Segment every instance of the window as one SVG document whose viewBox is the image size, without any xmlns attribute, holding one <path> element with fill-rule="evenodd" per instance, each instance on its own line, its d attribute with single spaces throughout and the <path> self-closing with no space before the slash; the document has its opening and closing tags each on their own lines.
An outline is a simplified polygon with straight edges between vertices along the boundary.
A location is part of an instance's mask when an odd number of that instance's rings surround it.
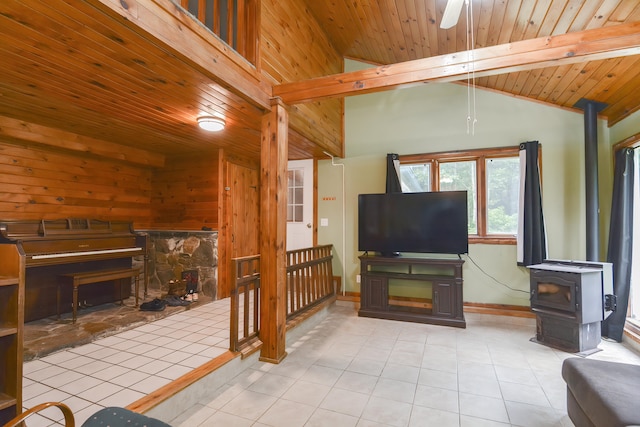
<svg viewBox="0 0 640 427">
<path fill-rule="evenodd" d="M 634 183 L 633 187 L 634 191 L 633 201 L 634 205 L 632 246 L 633 244 L 632 255 L 632 264 L 629 301 L 627 315 L 627 326 L 636 334 L 640 335 L 640 267 L 638 269 L 640 257 L 640 216 L 636 214 L 640 211 L 640 145 L 634 146 Z M 636 144 L 640 144 L 640 142 L 636 141 Z"/>
<path fill-rule="evenodd" d="M 303 222 L 303 210 L 304 202 L 303 204 L 304 171 L 301 169 L 288 170 L 288 189 L 287 212 L 287 222 Z"/>
<path fill-rule="evenodd" d="M 468 228 L 469 234 L 477 234 L 477 208 L 476 204 L 477 196 L 476 162 L 472 161 L 453 161 L 439 164 L 439 191 L 467 191 L 468 211 Z"/>
<path fill-rule="evenodd" d="M 504 158 L 489 158 L 485 160 L 487 198 L 487 219 L 486 230 L 488 235 L 501 234 L 505 234 L 516 235 L 518 228 L 518 216 L 520 181 L 520 166 L 518 157 L 506 157 Z"/>
<path fill-rule="evenodd" d="M 520 179 L 519 147 L 510 147 L 492 149 L 400 156 L 400 175 L 403 192 L 466 190 L 468 195 L 468 225 L 471 242 L 478 243 L 482 242 L 515 244 L 517 234 Z"/>
<path fill-rule="evenodd" d="M 415 164 L 402 165 L 400 169 L 403 192 L 424 192 L 431 191 L 431 163 Z"/>
<path fill-rule="evenodd" d="M 633 258 L 632 265 L 632 272 L 630 292 L 630 315 L 635 321 L 637 325 L 640 325 L 640 268 L 638 268 L 640 257 L 640 221 L 639 216 L 634 214 L 633 233 L 633 247 L 632 254 Z M 640 158 L 640 147 L 634 148 L 634 166 L 635 170 L 634 181 L 634 212 L 640 212 Z"/>
</svg>

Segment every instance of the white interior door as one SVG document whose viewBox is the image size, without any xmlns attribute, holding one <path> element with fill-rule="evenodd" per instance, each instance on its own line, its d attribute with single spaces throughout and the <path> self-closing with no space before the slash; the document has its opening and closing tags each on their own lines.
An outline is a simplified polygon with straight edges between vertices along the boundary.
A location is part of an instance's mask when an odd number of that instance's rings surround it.
<svg viewBox="0 0 640 427">
<path fill-rule="evenodd" d="M 286 250 L 294 250 L 313 246 L 313 159 L 307 160 L 288 161 L 288 184 L 287 217 L 287 235 Z"/>
</svg>

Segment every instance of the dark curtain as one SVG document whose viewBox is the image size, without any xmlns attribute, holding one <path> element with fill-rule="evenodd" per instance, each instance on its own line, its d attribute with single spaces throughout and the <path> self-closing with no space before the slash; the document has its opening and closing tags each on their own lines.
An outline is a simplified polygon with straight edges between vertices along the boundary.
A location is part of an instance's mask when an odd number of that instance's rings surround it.
<svg viewBox="0 0 640 427">
<path fill-rule="evenodd" d="M 612 263 L 613 273 L 613 291 L 617 298 L 617 310 L 610 315 L 602 324 L 602 335 L 621 342 L 626 317 L 630 286 L 632 263 L 633 236 L 634 172 L 634 151 L 630 148 L 625 148 L 616 153 L 611 215 L 608 246 L 608 254 L 607 261 Z"/>
<path fill-rule="evenodd" d="M 538 165 L 538 141 L 531 141 L 520 144 L 521 189 L 518 234 L 517 241 L 518 265 L 527 266 L 541 263 L 546 257 L 546 238 L 541 198 L 540 179 Z"/>
<path fill-rule="evenodd" d="M 399 158 L 398 154 L 387 154 L 387 163 L 386 186 L 386 193 L 402 192 L 399 175 Z"/>
</svg>

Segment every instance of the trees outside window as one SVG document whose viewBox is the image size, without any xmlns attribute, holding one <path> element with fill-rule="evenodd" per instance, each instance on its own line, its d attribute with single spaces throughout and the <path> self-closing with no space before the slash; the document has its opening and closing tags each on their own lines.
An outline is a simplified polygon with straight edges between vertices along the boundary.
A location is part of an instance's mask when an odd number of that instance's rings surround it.
<svg viewBox="0 0 640 427">
<path fill-rule="evenodd" d="M 425 192 L 432 191 L 431 174 L 431 163 L 425 163 L 423 164 L 414 164 L 402 165 L 400 169 L 402 190 L 404 192 Z"/>
<path fill-rule="evenodd" d="M 400 156 L 400 173 L 403 192 L 438 191 L 449 191 L 466 190 L 468 195 L 468 218 L 470 242 L 476 242 L 515 244 L 518 222 L 520 178 L 519 147 L 502 148 Z"/>
<path fill-rule="evenodd" d="M 475 161 L 453 161 L 439 164 L 439 191 L 467 191 L 468 221 L 468 228 L 469 234 L 477 234 L 477 210 L 476 206 L 477 194 L 477 170 Z"/>
<path fill-rule="evenodd" d="M 518 157 L 506 157 L 504 158 L 492 158 L 486 159 L 487 218 L 487 234 L 503 234 L 516 235 L 518 226 L 519 191 L 520 184 L 519 180 L 520 168 Z"/>
</svg>

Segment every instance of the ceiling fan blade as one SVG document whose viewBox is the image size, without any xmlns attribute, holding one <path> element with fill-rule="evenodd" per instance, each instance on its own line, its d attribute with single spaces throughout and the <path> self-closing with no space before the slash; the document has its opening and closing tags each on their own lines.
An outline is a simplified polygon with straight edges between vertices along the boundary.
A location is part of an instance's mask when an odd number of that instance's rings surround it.
<svg viewBox="0 0 640 427">
<path fill-rule="evenodd" d="M 439 28 L 448 29 L 456 25 L 458 21 L 461 11 L 463 5 L 466 0 L 448 0 L 447 4 L 445 8 L 442 20 Z"/>
</svg>

